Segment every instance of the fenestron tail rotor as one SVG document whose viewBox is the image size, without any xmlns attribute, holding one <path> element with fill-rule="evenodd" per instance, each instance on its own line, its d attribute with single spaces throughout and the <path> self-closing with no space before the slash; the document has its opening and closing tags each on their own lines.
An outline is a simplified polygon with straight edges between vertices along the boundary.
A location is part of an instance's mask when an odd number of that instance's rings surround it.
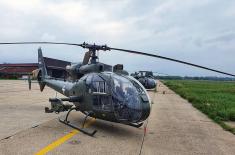
<svg viewBox="0 0 235 155">
<path fill-rule="evenodd" d="M 191 66 L 207 70 L 218 73 L 235 77 L 235 74 L 228 73 L 226 72 L 211 68 L 199 65 L 184 61 L 167 57 L 154 54 L 147 53 L 139 51 L 123 49 L 119 48 L 115 48 L 109 47 L 105 45 L 88 44 L 84 42 L 83 44 L 70 43 L 62 42 L 2 42 L 0 45 L 4 45 L 3 44 L 7 45 L 18 44 L 55 44 L 64 45 L 79 46 L 83 48 L 89 49 L 90 52 L 92 52 L 91 57 L 92 57 L 94 61 L 97 57 L 95 52 L 99 50 L 105 51 L 108 50 L 114 50 L 129 53 L 141 55 L 157 58 L 164 59 L 166 60 L 175 62 Z M 87 59 L 84 59 L 84 62 L 87 62 Z"/>
</svg>

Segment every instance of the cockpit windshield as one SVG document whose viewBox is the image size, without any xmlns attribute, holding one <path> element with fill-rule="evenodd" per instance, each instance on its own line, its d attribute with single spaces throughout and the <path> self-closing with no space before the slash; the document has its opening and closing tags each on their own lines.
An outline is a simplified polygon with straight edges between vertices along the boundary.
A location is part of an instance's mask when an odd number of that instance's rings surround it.
<svg viewBox="0 0 235 155">
<path fill-rule="evenodd" d="M 113 95 L 113 99 L 114 109 L 119 120 L 123 120 L 134 121 L 132 122 L 139 120 L 141 116 L 141 109 L 142 109 L 141 105 L 141 101 L 139 97 L 139 93 L 138 91 L 131 81 L 125 77 L 119 75 L 113 74 L 113 89 L 112 91 Z"/>
<path fill-rule="evenodd" d="M 144 94 L 146 97 L 146 93 L 139 83 L 134 79 L 130 77 L 125 76 L 109 72 L 104 72 L 99 74 L 89 74 L 86 79 L 86 83 L 90 91 L 93 95 L 93 106 L 94 110 L 105 112 L 114 112 L 115 116 L 118 121 L 128 122 L 132 122 L 134 123 L 139 121 L 142 117 L 143 108 L 142 105 L 143 102 L 148 102 L 148 97 L 143 98 Z"/>
</svg>

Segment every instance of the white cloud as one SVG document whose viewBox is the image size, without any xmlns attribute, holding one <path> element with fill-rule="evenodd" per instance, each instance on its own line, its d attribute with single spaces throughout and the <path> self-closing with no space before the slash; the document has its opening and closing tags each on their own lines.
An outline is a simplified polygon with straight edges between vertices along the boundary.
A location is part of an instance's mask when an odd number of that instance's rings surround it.
<svg viewBox="0 0 235 155">
<path fill-rule="evenodd" d="M 53 35 L 47 33 L 43 33 L 42 37 L 41 35 L 41 40 L 44 41 L 44 40 L 51 41 L 55 41 L 56 39 L 57 38 Z"/>
</svg>

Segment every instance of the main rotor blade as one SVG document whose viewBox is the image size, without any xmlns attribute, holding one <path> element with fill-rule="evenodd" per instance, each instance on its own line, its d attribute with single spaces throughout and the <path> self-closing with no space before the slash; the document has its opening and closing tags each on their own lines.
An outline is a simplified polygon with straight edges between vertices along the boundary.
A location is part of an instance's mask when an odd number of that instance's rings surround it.
<svg viewBox="0 0 235 155">
<path fill-rule="evenodd" d="M 175 59 L 162 56 L 148 53 L 138 51 L 122 49 L 118 48 L 112 48 L 108 47 L 105 45 L 106 48 L 103 48 L 103 46 L 98 46 L 94 44 L 95 45 L 86 44 L 85 42 L 82 44 L 69 43 L 61 42 L 2 42 L 0 45 L 3 44 L 59 44 L 64 45 L 79 46 L 85 48 L 92 48 L 96 50 L 103 50 L 107 48 L 110 50 L 114 50 L 121 51 L 129 53 L 137 54 L 142 55 L 153 57 L 154 57 L 167 60 L 172 61 L 179 63 L 184 64 L 195 67 L 200 68 L 211 71 L 235 77 L 235 75 L 230 73 L 225 72 L 214 69 L 199 65 L 183 61 Z"/>
<path fill-rule="evenodd" d="M 230 73 L 228 73 L 214 69 L 199 65 L 183 61 L 175 59 L 162 56 L 148 53 L 138 51 L 130 50 L 123 49 L 117 48 L 112 48 L 110 47 L 111 50 L 123 51 L 124 52 L 131 53 L 135 54 L 148 56 L 158 58 L 167 60 L 172 61 L 179 63 L 188 65 L 193 66 L 199 68 L 200 68 L 211 71 L 219 73 L 226 75 L 232 76 L 235 77 L 235 75 Z"/>
<path fill-rule="evenodd" d="M 9 45 L 16 44 L 56 44 L 65 45 L 78 46 L 82 46 L 82 44 L 69 43 L 63 42 L 1 42 L 0 45 L 5 44 L 11 44 Z"/>
</svg>

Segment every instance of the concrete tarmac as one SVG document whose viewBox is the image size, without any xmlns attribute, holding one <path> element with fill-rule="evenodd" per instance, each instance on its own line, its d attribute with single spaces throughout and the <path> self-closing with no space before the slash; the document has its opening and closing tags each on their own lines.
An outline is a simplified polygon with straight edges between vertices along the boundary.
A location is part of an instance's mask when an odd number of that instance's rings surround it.
<svg viewBox="0 0 235 155">
<path fill-rule="evenodd" d="M 55 97 L 55 91 L 47 87 L 45 88 L 43 92 L 40 92 L 39 87 L 37 83 L 32 83 L 32 89 L 30 92 L 29 90 L 27 81 L 15 80 L 0 80 L 0 119 L 1 117 L 0 126 L 0 139 L 6 138 L 17 133 L 18 132 L 31 127 L 34 127 L 42 123 L 50 120 L 53 118 L 57 118 L 57 115 L 53 114 L 49 114 L 45 115 L 44 110 L 44 106 L 50 106 L 48 99 L 50 97 Z M 58 94 L 59 97 L 63 95 Z"/>
<path fill-rule="evenodd" d="M 58 115 L 54 114 L 44 114 L 44 106 L 49 106 L 48 97 L 54 97 L 55 92 L 47 88 L 42 94 L 38 90 L 38 86 L 32 85 L 34 90 L 28 93 L 27 84 L 22 81 L 11 81 L 8 83 L 5 81 L 0 81 L 0 114 L 1 118 L 0 127 L 1 138 L 8 137 L 8 138 L 0 140 L 0 154 L 42 154 L 46 152 L 49 154 L 89 154 L 134 154 L 132 155 L 141 154 L 195 154 L 235 154 L 235 136 L 229 132 L 225 131 L 218 125 L 213 122 L 203 114 L 197 110 L 189 103 L 170 90 L 159 82 L 158 92 L 149 92 L 154 103 L 152 106 L 152 111 L 148 121 L 146 134 L 144 138 L 144 125 L 140 128 L 136 128 L 120 124 L 97 120 L 93 121 L 88 128 L 98 130 L 95 136 L 91 137 L 84 134 L 64 125 L 57 120 Z M 75 124 L 79 124 L 84 116 L 79 113 L 73 112 L 70 118 Z M 12 90 L 12 84 L 15 92 L 8 92 Z"/>
</svg>

